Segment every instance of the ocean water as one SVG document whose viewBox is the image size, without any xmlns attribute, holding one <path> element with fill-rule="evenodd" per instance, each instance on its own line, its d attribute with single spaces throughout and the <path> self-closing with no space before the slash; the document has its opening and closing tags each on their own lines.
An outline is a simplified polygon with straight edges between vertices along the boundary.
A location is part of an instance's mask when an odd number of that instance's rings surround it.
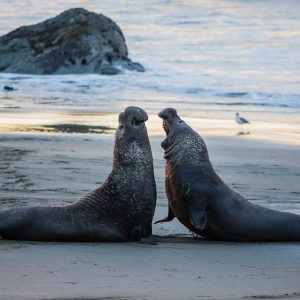
<svg viewBox="0 0 300 300">
<path fill-rule="evenodd" d="M 14 99 L 24 98 L 23 106 L 37 108 L 82 109 L 118 112 L 128 105 L 138 105 L 154 113 L 165 107 L 174 106 L 184 115 L 208 118 L 231 119 L 237 110 L 252 120 L 278 121 L 300 124 L 300 1 L 295 0 L 277 1 L 229 1 L 191 0 L 185 1 L 151 0 L 147 1 L 131 0 L 67 0 L 63 1 L 11 0 L 8 5 L 7 1 L 0 0 L 0 36 L 20 26 L 33 24 L 54 16 L 68 8 L 81 7 L 106 15 L 115 21 L 121 28 L 125 36 L 130 58 L 144 65 L 146 72 L 142 73 L 125 71 L 119 76 L 107 76 L 91 74 L 84 75 L 40 76 L 0 73 L 0 86 L 11 85 L 17 89 L 9 100 L 9 104 L 14 105 Z"/>
</svg>

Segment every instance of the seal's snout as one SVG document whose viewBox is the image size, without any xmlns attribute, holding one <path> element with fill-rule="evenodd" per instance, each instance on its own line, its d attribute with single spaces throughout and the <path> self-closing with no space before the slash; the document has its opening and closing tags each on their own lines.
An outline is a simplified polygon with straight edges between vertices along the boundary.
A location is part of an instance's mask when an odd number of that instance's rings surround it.
<svg viewBox="0 0 300 300">
<path fill-rule="evenodd" d="M 124 112 L 120 113 L 119 117 L 119 121 L 121 124 L 126 123 L 134 126 L 138 126 L 142 124 L 148 120 L 148 116 L 146 112 L 142 109 L 138 107 L 130 106 L 131 107 L 127 107 Z"/>
<path fill-rule="evenodd" d="M 177 112 L 174 108 L 167 108 L 163 110 L 157 115 L 161 118 L 165 120 L 171 119 L 175 117 L 178 117 Z"/>
<path fill-rule="evenodd" d="M 176 110 L 173 108 L 166 108 L 159 113 L 158 116 L 163 119 L 163 128 L 165 131 L 167 135 L 168 135 L 170 131 L 174 124 L 183 122 L 178 115 Z"/>
<path fill-rule="evenodd" d="M 135 124 L 132 125 L 138 125 L 147 121 L 148 120 L 148 116 L 146 112 L 142 109 L 137 107 L 134 107 L 130 109 L 130 111 L 132 115 L 132 119 Z"/>
</svg>

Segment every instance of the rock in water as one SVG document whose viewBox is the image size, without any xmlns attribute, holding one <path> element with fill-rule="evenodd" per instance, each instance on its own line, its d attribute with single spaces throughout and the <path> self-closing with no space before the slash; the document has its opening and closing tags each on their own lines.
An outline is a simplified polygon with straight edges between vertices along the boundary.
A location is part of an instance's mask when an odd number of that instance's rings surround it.
<svg viewBox="0 0 300 300">
<path fill-rule="evenodd" d="M 1 37 L 0 38 L 0 72 L 13 73 L 46 74 L 90 73 L 109 74 L 111 75 L 119 73 L 121 68 L 138 71 L 144 71 L 143 65 L 131 61 L 128 57 L 128 52 L 124 37 L 122 32 L 118 25 L 110 19 L 101 14 L 90 12 L 82 8 L 74 8 L 66 11 L 55 17 L 34 25 L 21 27 Z"/>
</svg>

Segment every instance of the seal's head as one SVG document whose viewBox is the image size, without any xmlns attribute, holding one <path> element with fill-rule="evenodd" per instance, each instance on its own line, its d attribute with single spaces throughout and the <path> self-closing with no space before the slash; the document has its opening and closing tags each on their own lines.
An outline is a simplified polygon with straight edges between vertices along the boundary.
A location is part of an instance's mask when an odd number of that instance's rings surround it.
<svg viewBox="0 0 300 300">
<path fill-rule="evenodd" d="M 130 106 L 125 109 L 125 111 L 119 114 L 119 125 L 116 131 L 115 139 L 114 160 L 116 162 L 124 164 L 129 164 L 134 161 L 134 162 L 138 162 L 142 160 L 146 160 L 145 154 L 150 153 L 152 160 L 151 150 L 149 140 L 145 123 L 148 119 L 147 113 L 142 109 L 138 107 Z"/>
<path fill-rule="evenodd" d="M 125 109 L 125 111 L 120 113 L 119 116 L 119 122 L 118 133 L 122 135 L 124 134 L 128 137 L 127 138 L 131 136 L 135 139 L 137 138 L 136 134 L 141 134 L 143 130 L 144 132 L 145 127 L 145 123 L 148 119 L 148 116 L 146 112 L 142 109 L 138 107 L 130 106 Z"/>
<path fill-rule="evenodd" d="M 173 108 L 166 108 L 159 113 L 158 116 L 163 119 L 163 129 L 165 130 L 167 137 L 161 144 L 162 148 L 166 149 L 167 148 L 173 143 L 176 136 L 181 132 L 189 127 L 178 115 L 176 110 Z"/>
<path fill-rule="evenodd" d="M 178 116 L 177 111 L 173 108 L 166 108 L 159 113 L 158 116 L 163 119 L 163 127 L 165 131 L 167 136 L 165 140 L 161 144 L 162 148 L 165 150 L 165 154 L 164 158 L 172 164 L 198 164 L 203 158 L 208 159 L 207 149 L 204 142 L 197 132 L 196 132 L 184 121 Z"/>
</svg>

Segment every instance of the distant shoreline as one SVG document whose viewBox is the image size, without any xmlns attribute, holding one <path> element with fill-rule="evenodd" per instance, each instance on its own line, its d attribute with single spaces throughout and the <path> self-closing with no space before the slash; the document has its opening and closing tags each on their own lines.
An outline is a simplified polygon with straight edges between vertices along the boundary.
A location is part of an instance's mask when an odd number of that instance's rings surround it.
<svg viewBox="0 0 300 300">
<path fill-rule="evenodd" d="M 81 134 L 98 134 L 113 135 L 118 125 L 118 113 L 106 111 L 102 111 L 98 108 L 77 110 L 70 108 L 63 109 L 53 108 L 20 108 L 0 109 L 0 132 L 15 132 L 46 133 L 53 134 L 58 133 Z M 210 136 L 231 137 L 238 136 L 237 138 L 261 140 L 282 144 L 295 145 L 300 145 L 300 127 L 298 123 L 272 122 L 250 121 L 251 123 L 240 127 L 234 120 L 205 118 L 189 117 L 183 117 L 191 126 L 204 136 Z M 154 112 L 148 111 L 149 119 L 146 124 L 150 136 L 164 136 L 161 121 Z"/>
</svg>

